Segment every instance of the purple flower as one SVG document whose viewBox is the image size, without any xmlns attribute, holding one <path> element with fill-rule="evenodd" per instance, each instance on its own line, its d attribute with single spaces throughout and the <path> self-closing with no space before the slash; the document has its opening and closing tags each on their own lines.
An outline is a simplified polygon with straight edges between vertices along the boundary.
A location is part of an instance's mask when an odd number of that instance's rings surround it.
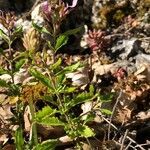
<svg viewBox="0 0 150 150">
<path fill-rule="evenodd" d="M 51 20 L 52 10 L 50 4 L 49 5 L 48 1 L 45 1 L 42 5 L 41 7 L 42 11 L 43 14 L 46 20 L 50 21 Z"/>
</svg>

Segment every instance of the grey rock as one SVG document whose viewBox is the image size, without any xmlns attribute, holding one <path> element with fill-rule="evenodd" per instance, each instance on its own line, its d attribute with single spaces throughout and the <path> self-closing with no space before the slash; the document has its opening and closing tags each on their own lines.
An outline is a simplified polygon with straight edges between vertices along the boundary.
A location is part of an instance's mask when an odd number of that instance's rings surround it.
<svg viewBox="0 0 150 150">
<path fill-rule="evenodd" d="M 121 60 L 128 59 L 131 57 L 134 57 L 138 52 L 139 54 L 141 49 L 142 51 L 141 43 L 142 42 L 135 38 L 131 38 L 133 39 L 125 40 L 118 41 L 118 44 L 114 44 L 116 45 L 111 48 L 111 52 L 115 54 L 115 53 L 119 53 L 119 55 L 115 57 L 118 57 L 118 59 L 123 59 Z"/>
</svg>

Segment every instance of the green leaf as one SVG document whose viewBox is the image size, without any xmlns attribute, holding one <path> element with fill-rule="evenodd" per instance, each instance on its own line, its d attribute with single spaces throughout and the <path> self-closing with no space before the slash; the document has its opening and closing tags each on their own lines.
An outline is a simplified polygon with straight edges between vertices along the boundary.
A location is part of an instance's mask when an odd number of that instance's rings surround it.
<svg viewBox="0 0 150 150">
<path fill-rule="evenodd" d="M 62 92 L 67 93 L 71 93 L 75 91 L 76 89 L 76 87 L 66 87 L 68 88 L 64 88 L 66 89 Z"/>
<path fill-rule="evenodd" d="M 58 51 L 62 46 L 66 45 L 66 44 L 68 41 L 68 36 L 64 35 L 60 35 L 57 39 L 56 41 L 55 50 L 56 51 Z"/>
<path fill-rule="evenodd" d="M 6 35 L 2 29 L 0 29 L 0 35 L 5 41 L 6 42 L 9 44 L 10 44 L 10 40 L 8 36 Z"/>
<path fill-rule="evenodd" d="M 23 150 L 24 142 L 23 136 L 23 132 L 21 128 L 20 127 L 16 130 L 15 135 L 15 140 L 16 150 Z"/>
<path fill-rule="evenodd" d="M 83 30 L 83 26 L 79 27 L 78 28 L 69 30 L 63 33 L 63 35 L 68 35 L 66 36 L 77 34 L 75 33 L 79 32 Z"/>
<path fill-rule="evenodd" d="M 50 41 L 47 41 L 48 46 L 54 53 L 55 49 L 52 45 Z"/>
<path fill-rule="evenodd" d="M 64 126 L 64 123 L 59 120 L 58 118 L 54 117 L 45 117 L 42 119 L 37 121 L 37 123 L 48 126 Z"/>
<path fill-rule="evenodd" d="M 16 28 L 12 34 L 11 39 L 11 41 L 13 41 L 17 38 L 20 37 L 23 31 L 22 30 L 22 26 L 20 26 Z"/>
<path fill-rule="evenodd" d="M 94 96 L 89 93 L 81 93 L 79 94 L 72 100 L 71 101 L 68 106 L 70 106 L 68 108 L 69 110 L 72 106 L 73 107 L 78 104 L 89 101 L 94 100 L 92 99 L 96 98 L 97 95 L 94 95 Z"/>
<path fill-rule="evenodd" d="M 82 66 L 80 62 L 78 62 L 74 64 L 66 67 L 63 69 L 71 72 L 78 70 L 77 69 Z"/>
<path fill-rule="evenodd" d="M 0 48 L 0 53 L 4 54 L 3 53 L 3 49 L 1 48 Z"/>
<path fill-rule="evenodd" d="M 62 74 L 64 74 L 76 71 L 79 67 L 82 67 L 82 64 L 79 62 L 78 62 L 74 64 L 66 67 L 62 70 L 56 74 L 56 76 Z"/>
<path fill-rule="evenodd" d="M 27 59 L 20 59 L 20 60 L 16 62 L 15 66 L 15 70 L 16 72 L 20 70 L 21 67 L 25 64 L 26 60 Z"/>
<path fill-rule="evenodd" d="M 106 114 L 107 115 L 111 115 L 112 113 L 110 110 L 106 109 L 101 109 L 101 112 Z"/>
<path fill-rule="evenodd" d="M 110 94 L 100 95 L 98 97 L 101 102 L 110 102 L 112 99 L 114 95 L 113 93 L 108 93 Z"/>
<path fill-rule="evenodd" d="M 54 63 L 51 67 L 52 70 L 58 69 L 58 66 L 59 68 L 62 62 L 62 59 L 60 57 L 57 61 L 57 62 Z"/>
<path fill-rule="evenodd" d="M 94 136 L 95 134 L 92 129 L 91 129 L 87 126 L 82 126 L 78 128 L 78 130 L 81 135 L 81 136 L 86 138 Z"/>
<path fill-rule="evenodd" d="M 64 74 L 61 74 L 56 77 L 57 79 L 57 86 L 62 85 L 64 82 L 66 78 Z"/>
<path fill-rule="evenodd" d="M 2 68 L 0 68 L 0 75 L 7 74 L 8 72 L 8 71 Z"/>
<path fill-rule="evenodd" d="M 38 31 L 42 33 L 46 33 L 51 35 L 51 34 L 46 28 L 38 26 L 36 23 L 32 22 L 32 26 Z"/>
<path fill-rule="evenodd" d="M 93 85 L 90 85 L 89 90 L 89 91 L 91 95 L 94 94 L 94 90 L 95 90 Z"/>
<path fill-rule="evenodd" d="M 4 80 L 0 79 L 0 87 L 9 87 L 9 84 Z"/>
<path fill-rule="evenodd" d="M 46 86 L 51 89 L 53 90 L 52 86 L 51 85 L 50 79 L 49 78 L 45 76 L 41 73 L 35 69 L 31 68 L 29 71 L 31 75 L 35 77 L 36 78 Z"/>
<path fill-rule="evenodd" d="M 35 146 L 32 150 L 55 150 L 55 149 L 57 145 L 57 143 L 58 141 L 54 139 L 55 140 L 47 140 Z"/>
<path fill-rule="evenodd" d="M 50 106 L 47 106 L 45 107 L 41 110 L 36 113 L 36 120 L 40 120 L 39 121 L 43 119 L 45 117 L 51 116 L 55 114 L 57 111 L 56 110 L 51 108 Z"/>
</svg>

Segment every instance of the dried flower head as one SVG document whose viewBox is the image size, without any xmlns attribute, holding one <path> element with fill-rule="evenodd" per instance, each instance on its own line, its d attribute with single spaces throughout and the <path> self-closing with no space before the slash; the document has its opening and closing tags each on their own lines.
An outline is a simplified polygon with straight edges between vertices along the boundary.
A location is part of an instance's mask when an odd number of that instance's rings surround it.
<svg viewBox="0 0 150 150">
<path fill-rule="evenodd" d="M 86 39 L 88 45 L 91 49 L 92 51 L 103 50 L 105 47 L 106 49 L 106 47 L 108 43 L 107 39 L 105 37 L 105 32 L 104 32 L 100 30 L 96 30 L 94 29 L 93 31 L 89 30 L 88 35 L 88 37 Z"/>
<path fill-rule="evenodd" d="M 24 34 L 23 40 L 23 44 L 27 51 L 28 50 L 37 50 L 39 46 L 39 35 L 37 31 L 35 29 L 31 28 L 26 34 Z"/>
<path fill-rule="evenodd" d="M 119 80 L 124 78 L 128 75 L 127 74 L 126 70 L 122 68 L 118 68 L 117 71 L 112 75 Z"/>
<path fill-rule="evenodd" d="M 40 99 L 42 95 L 43 96 L 47 91 L 47 89 L 43 84 L 39 83 L 35 85 L 27 85 L 23 87 L 21 94 L 21 100 L 25 102 L 27 102 L 31 100 L 34 100 L 35 101 Z"/>
<path fill-rule="evenodd" d="M 9 31 L 10 31 L 14 28 L 15 24 L 16 16 L 15 17 L 14 13 L 10 12 L 12 13 L 6 13 L 5 15 L 5 13 L 1 11 L 0 14 L 0 23 Z"/>
</svg>

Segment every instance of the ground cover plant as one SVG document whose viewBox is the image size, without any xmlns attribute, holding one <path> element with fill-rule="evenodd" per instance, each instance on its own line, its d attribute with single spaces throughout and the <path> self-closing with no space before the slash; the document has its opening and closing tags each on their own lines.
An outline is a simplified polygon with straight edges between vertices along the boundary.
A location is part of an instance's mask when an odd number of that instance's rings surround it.
<svg viewBox="0 0 150 150">
<path fill-rule="evenodd" d="M 150 142 L 149 123 L 150 113 L 149 92 L 150 88 L 149 83 L 149 17 L 149 0 L 142 0 L 146 3 L 144 5 L 141 0 L 137 3 L 127 0 L 120 2 L 105 1 L 106 3 L 95 0 L 90 3 L 76 0 L 68 1 L 57 0 L 39 1 L 37 0 L 27 13 L 23 13 L 20 17 L 17 13 L 9 11 L 0 11 L 0 22 L 1 26 L 0 31 L 1 42 L 0 55 L 0 149 L 5 150 L 37 150 L 70 149 L 82 149 L 86 150 L 99 149 L 101 150 L 110 149 L 126 150 L 131 149 L 139 149 L 143 150 L 148 149 Z M 91 9 L 92 6 L 93 15 L 86 9 Z M 16 1 L 14 7 L 19 6 Z M 39 13 L 35 15 L 35 10 Z M 96 22 L 93 17 L 97 17 Z"/>
</svg>

